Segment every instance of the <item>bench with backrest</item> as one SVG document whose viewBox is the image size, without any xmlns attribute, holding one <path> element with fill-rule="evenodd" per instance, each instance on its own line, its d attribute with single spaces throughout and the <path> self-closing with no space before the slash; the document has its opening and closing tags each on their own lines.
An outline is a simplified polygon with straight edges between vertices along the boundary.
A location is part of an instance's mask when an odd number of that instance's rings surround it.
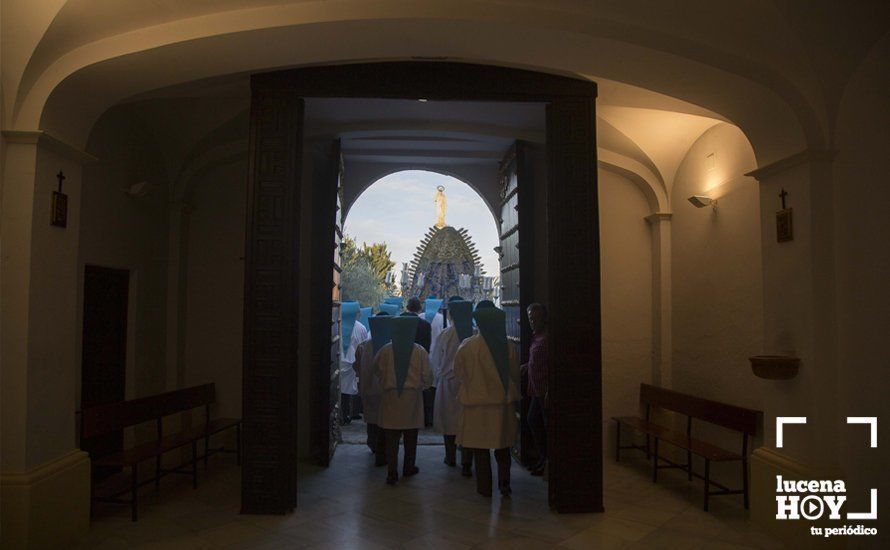
<svg viewBox="0 0 890 550">
<path fill-rule="evenodd" d="M 657 482 L 658 470 L 664 468 L 679 468 L 685 470 L 690 481 L 696 477 L 704 480 L 704 510 L 708 510 L 710 496 L 720 495 L 743 494 L 745 509 L 749 506 L 748 485 L 748 438 L 755 435 L 761 411 L 735 406 L 645 384 L 640 385 L 640 402 L 645 408 L 645 418 L 635 417 L 613 417 L 617 424 L 616 437 L 616 461 L 620 460 L 620 451 L 624 449 L 636 449 L 645 452 L 647 457 L 652 459 L 652 472 L 653 482 Z M 693 437 L 693 419 L 703 421 L 741 433 L 741 452 L 730 451 Z M 741 490 L 734 490 L 710 479 L 710 463 L 726 461 L 741 461 L 743 486 Z M 686 416 L 686 433 L 656 423 L 651 420 L 652 407 L 675 412 Z M 659 442 L 668 443 L 686 451 L 686 464 L 679 464 L 659 455 Z M 630 427 L 646 436 L 646 445 L 621 445 L 621 426 Z M 693 472 L 692 455 L 704 458 L 704 475 Z M 711 491 L 712 485 L 719 490 Z"/>
<path fill-rule="evenodd" d="M 142 485 L 153 482 L 158 488 L 161 477 L 171 473 L 184 473 L 192 476 L 193 487 L 197 487 L 198 443 L 203 440 L 205 469 L 209 455 L 218 452 L 235 452 L 240 465 L 241 435 L 240 431 L 241 419 L 221 418 L 211 419 L 210 407 L 215 401 L 215 385 L 211 383 L 141 398 L 93 407 L 83 410 L 81 418 L 81 438 L 88 439 L 121 432 L 125 428 L 153 421 L 155 425 L 155 437 L 148 441 L 106 456 L 91 456 L 92 468 L 130 469 L 128 482 L 123 487 L 112 482 L 93 487 L 92 501 L 126 503 L 131 505 L 132 522 L 137 520 L 138 488 Z M 198 408 L 204 408 L 203 423 L 190 427 L 186 427 L 176 433 L 164 435 L 163 418 L 185 412 Z M 162 454 L 191 446 L 191 458 L 176 468 L 162 469 Z M 210 449 L 210 436 L 235 427 L 237 444 L 234 450 L 221 448 Z M 139 464 L 150 459 L 155 459 L 154 475 L 146 479 L 139 479 Z M 132 495 L 129 501 L 118 497 L 128 492 Z"/>
</svg>

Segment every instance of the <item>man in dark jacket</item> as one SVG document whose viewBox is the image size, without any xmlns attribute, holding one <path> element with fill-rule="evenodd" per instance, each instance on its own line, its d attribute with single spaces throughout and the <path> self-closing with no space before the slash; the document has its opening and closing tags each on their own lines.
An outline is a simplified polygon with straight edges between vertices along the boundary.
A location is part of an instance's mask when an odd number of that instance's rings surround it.
<svg viewBox="0 0 890 550">
<path fill-rule="evenodd" d="M 417 297 L 413 297 L 408 300 L 406 307 L 407 311 L 401 315 L 419 317 L 415 337 L 415 342 L 429 352 L 431 347 L 431 325 L 421 313 L 422 303 Z M 434 388 L 428 388 L 423 391 L 424 411 L 424 423 L 426 427 L 432 426 L 433 422 Z"/>
<path fill-rule="evenodd" d="M 429 353 L 431 342 L 431 324 L 420 314 L 422 306 L 420 301 L 417 297 L 413 297 L 408 300 L 406 307 L 407 311 L 401 315 L 411 315 L 419 317 L 419 321 L 415 338 L 415 342 L 420 345 Z"/>
</svg>

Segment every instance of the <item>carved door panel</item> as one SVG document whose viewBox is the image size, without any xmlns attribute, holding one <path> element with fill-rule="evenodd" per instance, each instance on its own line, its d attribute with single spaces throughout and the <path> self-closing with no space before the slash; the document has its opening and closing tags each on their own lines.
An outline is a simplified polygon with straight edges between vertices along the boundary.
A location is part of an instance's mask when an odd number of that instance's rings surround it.
<svg viewBox="0 0 890 550">
<path fill-rule="evenodd" d="M 316 269 L 311 273 L 312 287 L 311 306 L 312 314 L 312 333 L 311 346 L 313 389 L 313 402 L 311 423 L 313 453 L 320 465 L 328 466 L 340 437 L 339 413 L 340 401 L 340 381 L 339 370 L 341 349 L 340 344 L 340 245 L 342 238 L 342 190 L 341 185 L 343 164 L 339 140 L 335 140 L 332 144 L 313 151 L 312 158 L 313 173 L 312 226 L 314 232 L 312 242 L 313 265 L 329 267 Z"/>
<path fill-rule="evenodd" d="M 278 90 L 256 90 L 252 92 L 246 234 L 244 314 L 242 513 L 286 513 L 296 507 L 297 435 L 297 392 L 300 232 L 302 141 L 304 101 L 294 94 Z"/>
<path fill-rule="evenodd" d="M 532 266 L 534 261 L 534 221 L 531 207 L 520 208 L 520 204 L 531 205 L 534 188 L 530 177 L 531 171 L 527 165 L 528 157 L 524 151 L 525 145 L 517 140 L 508 150 L 501 162 L 499 172 L 501 187 L 500 237 L 501 307 L 505 310 L 508 338 L 518 349 L 521 363 L 527 363 L 531 332 L 525 312 L 528 305 L 534 301 L 534 269 L 521 270 L 521 266 Z M 519 446 L 520 459 L 523 464 L 531 464 L 537 461 L 538 455 L 526 419 L 530 399 L 525 394 L 527 379 L 523 376 L 522 385 L 523 398 L 518 408 L 521 416 Z M 520 244 L 520 235 L 525 235 L 526 239 Z"/>
<path fill-rule="evenodd" d="M 602 380 L 599 223 L 595 117 L 595 96 L 582 97 L 564 97 L 550 103 L 547 109 L 547 200 L 548 248 L 547 253 L 549 316 L 552 329 L 549 333 L 549 390 L 551 407 L 548 419 L 548 445 L 550 504 L 560 512 L 598 512 L 603 510 L 602 489 Z"/>
</svg>

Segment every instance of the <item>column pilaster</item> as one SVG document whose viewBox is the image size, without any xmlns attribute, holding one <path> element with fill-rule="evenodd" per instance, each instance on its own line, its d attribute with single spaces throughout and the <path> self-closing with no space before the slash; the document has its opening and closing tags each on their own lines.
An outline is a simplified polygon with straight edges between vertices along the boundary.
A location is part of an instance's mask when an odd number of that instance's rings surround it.
<svg viewBox="0 0 890 550">
<path fill-rule="evenodd" d="M 645 217 L 651 226 L 652 246 L 652 383 L 670 389 L 673 385 L 672 374 L 672 284 L 671 245 L 671 213 L 657 212 Z"/>
</svg>

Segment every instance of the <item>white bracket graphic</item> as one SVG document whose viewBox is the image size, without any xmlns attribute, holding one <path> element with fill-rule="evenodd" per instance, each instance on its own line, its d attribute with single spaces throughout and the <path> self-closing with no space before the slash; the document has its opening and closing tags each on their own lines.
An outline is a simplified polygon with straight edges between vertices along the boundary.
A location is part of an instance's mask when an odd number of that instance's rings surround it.
<svg viewBox="0 0 890 550">
<path fill-rule="evenodd" d="M 877 424 L 878 420 L 877 417 L 847 417 L 847 424 L 870 424 L 870 448 L 877 448 Z"/>
<path fill-rule="evenodd" d="M 785 424 L 807 424 L 807 417 L 776 417 L 776 448 L 783 448 L 783 428 Z"/>
<path fill-rule="evenodd" d="M 877 510 L 878 506 L 877 501 L 878 494 L 877 489 L 873 488 L 870 491 L 871 502 L 870 507 L 870 512 L 864 513 L 847 513 L 847 519 L 872 520 L 877 519 Z"/>
</svg>

